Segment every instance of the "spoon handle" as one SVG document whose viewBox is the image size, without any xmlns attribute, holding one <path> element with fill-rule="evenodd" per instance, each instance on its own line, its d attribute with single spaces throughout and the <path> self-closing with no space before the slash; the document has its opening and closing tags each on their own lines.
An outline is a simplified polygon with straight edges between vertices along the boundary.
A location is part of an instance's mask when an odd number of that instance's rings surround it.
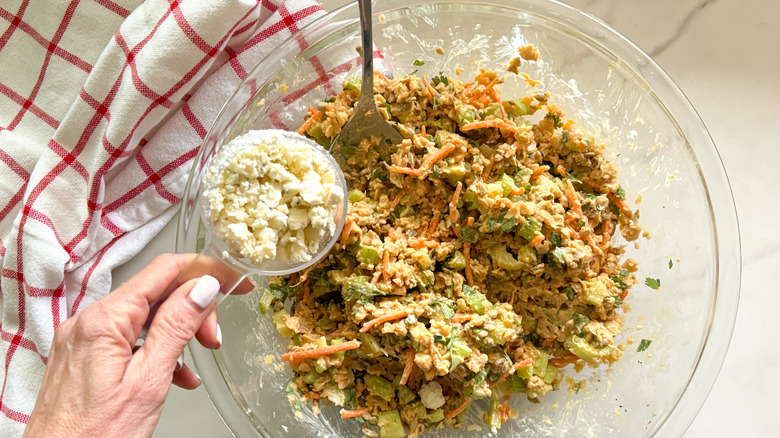
<svg viewBox="0 0 780 438">
<path fill-rule="evenodd" d="M 373 50 L 372 27 L 372 4 L 371 0 L 358 0 L 360 16 L 361 28 L 362 56 L 362 75 L 361 96 L 369 95 L 373 94 Z"/>
</svg>

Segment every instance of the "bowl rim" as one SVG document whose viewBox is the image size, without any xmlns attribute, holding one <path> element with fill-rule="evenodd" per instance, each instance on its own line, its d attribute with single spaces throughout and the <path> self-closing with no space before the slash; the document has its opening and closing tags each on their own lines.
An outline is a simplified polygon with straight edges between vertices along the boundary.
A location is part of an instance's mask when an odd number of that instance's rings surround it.
<svg viewBox="0 0 780 438">
<path fill-rule="evenodd" d="M 728 177 L 719 152 L 700 116 L 684 93 L 663 68 L 634 43 L 597 17 L 556 0 L 526 0 L 520 4 L 514 0 L 492 0 L 462 1 L 427 1 L 427 5 L 457 4 L 504 8 L 536 16 L 569 27 L 615 57 L 649 87 L 650 92 L 686 138 L 695 158 L 711 211 L 716 255 L 715 292 L 709 324 L 695 365 L 675 404 L 665 417 L 655 423 L 651 436 L 682 436 L 703 406 L 721 370 L 733 333 L 740 298 L 742 262 L 740 229 L 736 206 Z M 219 375 L 221 379 L 203 378 L 204 386 L 219 415 L 231 431 L 239 437 L 246 433 L 268 437 L 267 433 L 251 424 L 244 411 L 238 419 L 225 413 L 238 407 L 230 390 L 232 383 L 221 371 L 223 360 L 219 352 L 205 349 L 194 341 L 188 346 L 202 376 Z M 341 18 L 340 22 L 353 23 L 358 21 L 357 2 L 351 2 L 315 19 L 288 38 L 258 62 L 248 73 L 218 112 L 200 147 L 187 181 L 182 199 L 188 200 L 196 168 L 202 157 L 206 143 L 220 120 L 225 116 L 230 104 L 261 67 L 280 55 L 280 48 L 297 42 L 300 37 L 318 32 L 335 17 Z M 176 252 L 186 251 L 189 224 L 188 203 L 182 201 L 177 225 Z M 418 6 L 422 3 L 412 0 L 399 0 L 383 8 L 375 8 L 374 16 L 393 11 Z M 686 114 L 688 124 L 685 128 L 679 126 L 680 120 L 673 114 Z"/>
</svg>

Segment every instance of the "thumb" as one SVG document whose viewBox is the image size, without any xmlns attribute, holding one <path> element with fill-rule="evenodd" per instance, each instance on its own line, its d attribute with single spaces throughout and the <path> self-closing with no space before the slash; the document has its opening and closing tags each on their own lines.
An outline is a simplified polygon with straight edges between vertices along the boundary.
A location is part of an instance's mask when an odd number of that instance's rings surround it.
<svg viewBox="0 0 780 438">
<path fill-rule="evenodd" d="M 194 336 L 203 322 L 213 310 L 215 304 L 214 300 L 220 289 L 219 281 L 212 276 L 204 275 L 199 279 L 186 282 L 170 295 L 160 307 L 152 322 L 142 348 L 134 358 L 145 362 L 146 366 L 164 375 L 168 375 L 174 372 L 177 359 L 188 343 Z"/>
</svg>

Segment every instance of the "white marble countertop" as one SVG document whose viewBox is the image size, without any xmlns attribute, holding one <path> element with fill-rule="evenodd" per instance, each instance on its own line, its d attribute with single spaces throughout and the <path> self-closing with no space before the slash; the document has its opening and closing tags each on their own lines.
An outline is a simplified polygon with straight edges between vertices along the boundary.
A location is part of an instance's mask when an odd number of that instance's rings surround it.
<svg viewBox="0 0 780 438">
<path fill-rule="evenodd" d="M 780 294 L 763 282 L 780 264 L 780 234 L 768 231 L 780 210 L 772 188 L 780 188 L 780 173 L 773 169 L 780 160 L 780 147 L 774 139 L 780 107 L 780 3 L 775 0 L 568 0 L 568 3 L 600 18 L 622 33 L 648 53 L 666 70 L 692 102 L 707 126 L 719 150 L 732 185 L 740 220 L 743 256 L 742 289 L 739 311 L 729 352 L 717 381 L 707 401 L 685 436 L 694 437 L 746 436 L 755 437 L 777 436 L 780 426 L 780 350 L 777 338 L 769 326 L 780 306 Z M 155 436 L 231 437 L 202 389 L 190 392 L 175 388 L 171 392 Z M 175 229 L 173 222 L 139 255 L 115 272 L 115 285 L 124 281 L 158 254 L 174 249 Z M 344 0 L 322 0 L 324 7 L 329 10 L 348 2 Z"/>
</svg>

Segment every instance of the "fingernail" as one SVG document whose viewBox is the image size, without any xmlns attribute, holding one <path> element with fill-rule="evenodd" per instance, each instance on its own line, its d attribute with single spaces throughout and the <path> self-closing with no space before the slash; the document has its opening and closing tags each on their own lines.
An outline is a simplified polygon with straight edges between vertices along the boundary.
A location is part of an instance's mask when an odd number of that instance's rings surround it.
<svg viewBox="0 0 780 438">
<path fill-rule="evenodd" d="M 219 291 L 220 286 L 218 280 L 213 277 L 205 274 L 204 276 L 200 278 L 188 295 L 189 299 L 197 306 L 201 309 L 205 309 L 215 297 Z"/>
<path fill-rule="evenodd" d="M 178 356 L 176 365 L 175 370 L 175 371 L 179 371 L 183 366 L 184 365 L 184 361 L 183 352 L 182 354 Z"/>
<path fill-rule="evenodd" d="M 222 334 L 221 327 L 218 323 L 217 325 L 217 331 L 216 336 L 219 348 L 222 344 Z"/>
</svg>

